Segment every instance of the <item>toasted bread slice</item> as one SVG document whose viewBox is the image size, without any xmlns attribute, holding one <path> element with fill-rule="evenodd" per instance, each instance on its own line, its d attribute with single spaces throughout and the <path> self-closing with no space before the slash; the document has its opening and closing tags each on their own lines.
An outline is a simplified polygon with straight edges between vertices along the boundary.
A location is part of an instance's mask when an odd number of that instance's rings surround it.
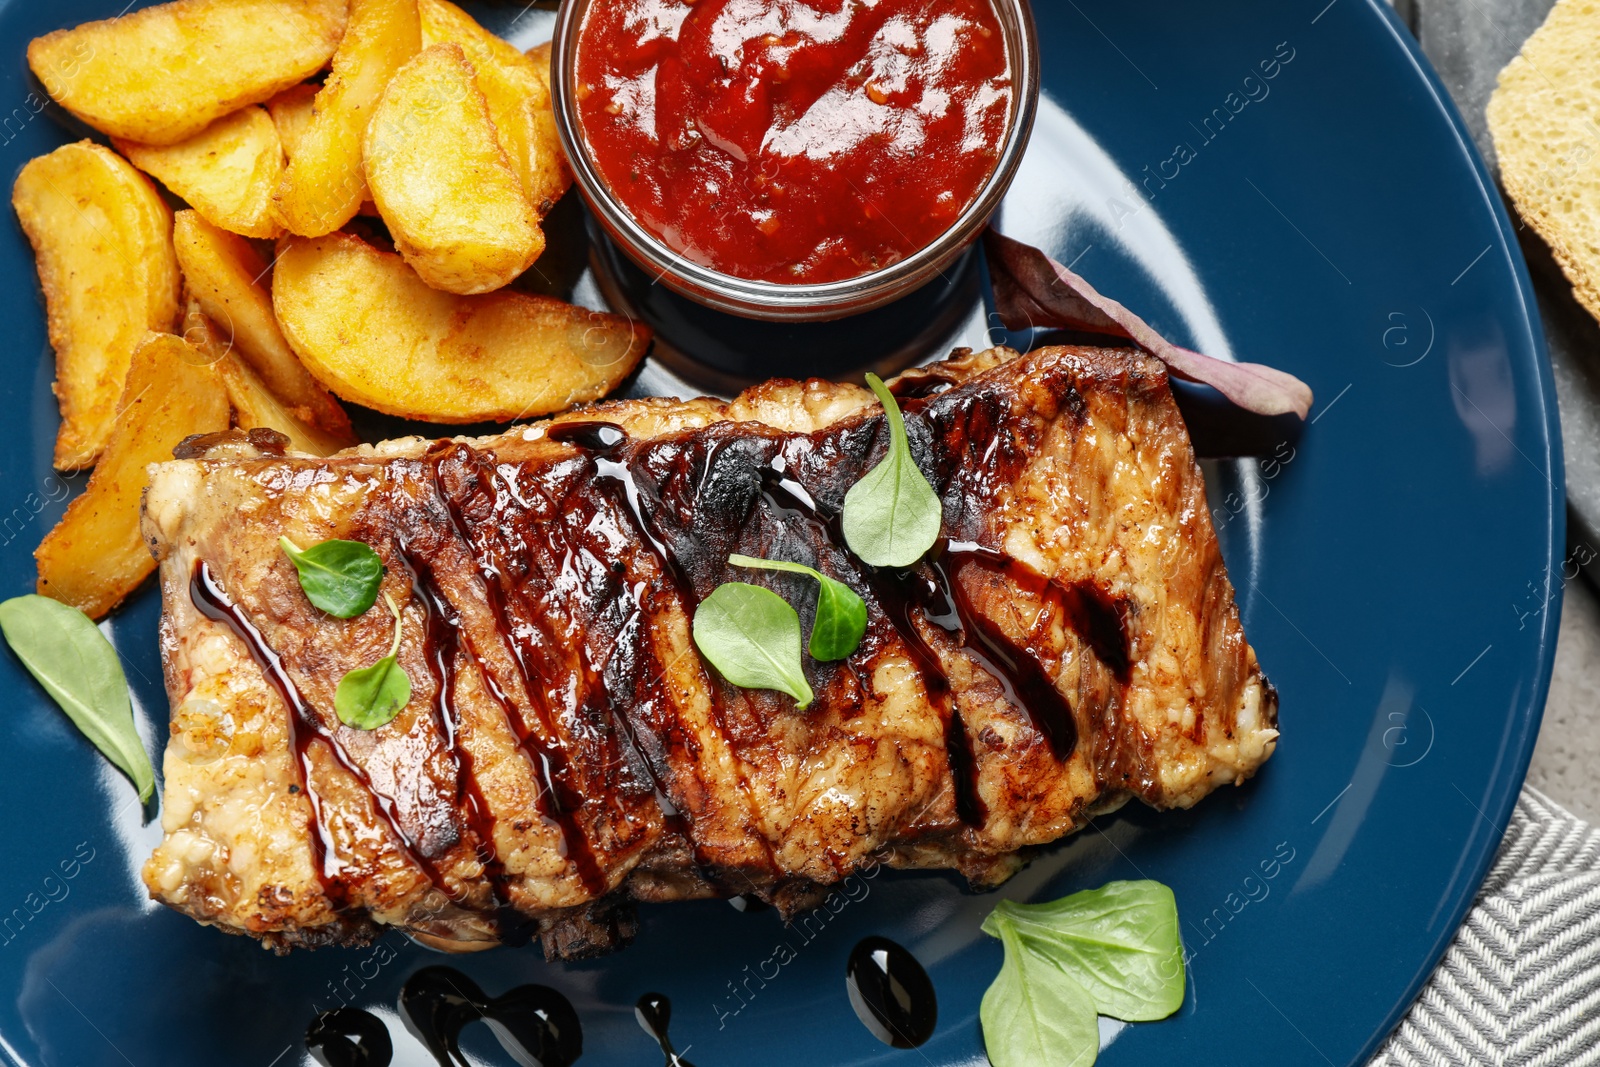
<svg viewBox="0 0 1600 1067">
<path fill-rule="evenodd" d="M 1487 108 L 1487 118 L 1499 161 L 1503 185 L 1521 216 L 1545 239 L 1572 285 L 1576 299 L 1600 320 L 1600 55 L 1593 46 L 1600 35 L 1600 4 L 1590 0 L 1559 0 L 1543 24 L 1502 71 Z"/>
</svg>

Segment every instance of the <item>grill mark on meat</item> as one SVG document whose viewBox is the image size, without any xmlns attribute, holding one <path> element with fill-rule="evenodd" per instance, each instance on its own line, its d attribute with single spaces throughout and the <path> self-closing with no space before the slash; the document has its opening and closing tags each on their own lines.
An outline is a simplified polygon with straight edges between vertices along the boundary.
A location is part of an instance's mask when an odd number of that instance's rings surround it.
<svg viewBox="0 0 1600 1067">
<path fill-rule="evenodd" d="M 983 537 L 986 517 L 1023 468 L 1040 435 L 1034 419 L 1018 416 L 1009 397 L 998 393 L 983 394 L 965 403 L 956 403 L 941 393 L 911 400 L 904 405 L 909 437 L 914 429 L 922 432 L 911 439 L 921 469 L 934 472 L 931 480 L 944 505 L 945 533 L 972 542 Z M 1073 422 L 1081 422 L 1086 416 L 1083 399 L 1070 384 L 1062 386 L 1060 403 L 1073 413 Z M 882 417 L 872 421 L 874 426 L 883 426 Z M 981 445 L 982 451 L 975 459 L 973 449 Z"/>
<path fill-rule="evenodd" d="M 595 486 L 631 524 L 632 531 L 654 559 L 682 611 L 691 618 L 702 597 L 686 569 L 684 560 L 704 561 L 708 553 L 690 524 L 669 529 L 658 490 L 648 509 L 643 502 L 648 485 L 636 472 L 633 456 L 635 447 L 628 434 L 616 425 L 603 422 L 572 422 L 550 427 L 547 439 L 572 446 L 593 468 Z M 656 798 L 669 829 L 683 837 L 690 849 L 700 879 L 728 896 L 738 892 L 705 856 L 689 820 L 671 801 L 662 782 L 662 774 L 640 747 L 637 728 L 625 708 L 611 702 L 623 727 L 623 735 L 650 776 Z M 781 873 L 766 835 L 752 826 L 752 837 L 762 851 L 767 872 L 775 876 Z M 754 799 L 747 777 L 736 768 L 736 776 L 748 809 L 754 810 Z M 712 688 L 713 713 L 719 723 L 723 723 L 721 690 Z M 674 456 L 673 470 L 681 474 L 687 471 L 689 456 Z M 665 670 L 656 671 L 654 687 L 664 684 Z M 714 447 L 707 458 L 706 471 L 715 455 Z"/>
<path fill-rule="evenodd" d="M 502 493 L 492 458 L 465 445 L 449 445 L 429 452 L 432 478 L 456 531 L 483 580 L 499 638 L 520 675 L 524 692 L 537 722 L 536 730 L 518 705 L 498 686 L 494 694 L 522 749 L 531 756 L 540 786 L 542 813 L 559 827 L 567 861 L 586 890 L 599 896 L 608 886 L 577 816 L 585 794 L 573 781 L 571 763 L 557 733 L 546 690 L 538 683 L 556 681 L 560 671 L 545 651 L 555 643 L 540 631 L 539 620 L 521 585 L 494 554 L 493 536 L 509 528 L 501 525 Z M 485 678 L 492 675 L 484 664 Z M 546 640 L 534 640 L 536 632 Z"/>
<path fill-rule="evenodd" d="M 977 791 L 976 760 L 958 708 L 951 707 L 949 680 L 938 651 L 928 642 L 916 621 L 917 615 L 946 632 L 999 683 L 1011 705 L 1026 714 L 1060 761 L 1068 759 L 1077 743 L 1074 709 L 1031 650 L 1013 641 L 994 621 L 976 608 L 960 579 L 966 568 L 980 568 L 1003 577 L 1014 589 L 1040 599 L 1044 607 L 1034 625 L 1035 631 L 1047 623 L 1051 611 L 1063 620 L 1125 686 L 1131 674 L 1129 637 L 1123 618 L 1108 595 L 1093 582 L 1060 583 L 1002 552 L 970 542 L 941 541 L 918 568 L 902 572 L 870 567 L 846 547 L 839 523 L 842 511 L 823 518 L 806 488 L 786 475 L 787 463 L 781 456 L 761 468 L 764 502 L 785 519 L 805 521 L 852 564 L 871 589 L 915 659 L 926 691 L 944 719 L 946 751 L 955 787 L 957 813 L 966 825 L 981 827 L 987 815 Z"/>
<path fill-rule="evenodd" d="M 310 748 L 313 741 L 321 742 L 340 768 L 353 777 L 372 799 L 374 807 L 405 855 L 453 904 L 464 901 L 464 894 L 452 885 L 402 826 L 395 810 L 395 799 L 376 789 L 369 775 L 349 755 L 333 730 L 328 730 L 285 668 L 280 657 L 225 591 L 204 559 L 197 561 L 190 583 L 190 596 L 195 608 L 208 618 L 223 624 L 246 646 L 253 660 L 289 709 L 289 731 L 298 781 L 310 804 L 314 865 L 326 896 L 340 909 L 350 907 L 349 895 L 338 874 L 328 871 L 329 839 L 322 813 L 324 804 L 311 779 Z"/>
<path fill-rule="evenodd" d="M 762 502 L 784 522 L 800 521 L 837 556 L 848 561 L 861 581 L 865 582 L 911 656 L 925 692 L 943 722 L 943 740 L 951 776 L 956 815 L 966 826 L 981 827 L 987 819 L 987 810 L 979 794 L 977 762 L 959 710 L 953 704 L 949 679 L 939 655 L 915 623 L 915 597 L 908 594 L 906 577 L 871 568 L 848 548 L 839 525 L 842 509 L 825 517 L 807 488 L 789 474 L 788 458 L 780 454 L 761 466 Z"/>
<path fill-rule="evenodd" d="M 415 601 L 423 608 L 424 657 L 434 689 L 433 712 L 435 724 L 455 765 L 457 790 L 453 808 L 464 816 L 475 839 L 475 851 L 490 885 L 492 906 L 501 936 L 526 923 L 510 906 L 508 875 L 495 847 L 496 816 L 478 778 L 475 758 L 461 741 L 461 715 L 456 703 L 457 662 L 463 646 L 460 615 L 442 592 L 432 564 L 401 540 L 396 545 L 400 561 L 410 578 Z"/>
</svg>

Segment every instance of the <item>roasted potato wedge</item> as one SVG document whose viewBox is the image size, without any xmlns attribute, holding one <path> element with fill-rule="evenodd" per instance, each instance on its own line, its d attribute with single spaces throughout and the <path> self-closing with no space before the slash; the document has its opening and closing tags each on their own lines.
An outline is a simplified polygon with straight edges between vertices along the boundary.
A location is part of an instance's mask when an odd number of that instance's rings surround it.
<svg viewBox="0 0 1600 1067">
<path fill-rule="evenodd" d="M 315 97 L 320 88 L 312 84 L 302 84 L 277 95 L 267 105 L 277 129 L 287 158 L 291 158 L 310 121 Z M 370 199 L 365 199 L 357 213 L 377 218 L 379 212 Z"/>
<path fill-rule="evenodd" d="M 332 435 L 299 418 L 273 395 L 250 366 L 234 350 L 224 354 L 215 365 L 225 387 L 232 408 L 234 425 L 246 430 L 264 427 L 279 431 L 288 438 L 288 447 L 295 451 L 321 456 L 327 456 L 358 443 L 353 434 L 346 436 Z"/>
<path fill-rule="evenodd" d="M 28 63 L 52 97 L 97 131 L 146 144 L 171 145 L 198 134 L 216 120 L 247 105 L 259 103 L 320 70 L 333 55 L 345 28 L 346 0 L 179 0 L 38 37 L 28 46 Z"/>
<path fill-rule="evenodd" d="M 534 137 L 539 147 L 538 191 L 544 200 L 539 204 L 541 215 L 546 214 L 570 187 L 574 179 L 557 130 L 551 86 L 552 68 L 552 42 L 547 41 L 528 50 L 525 55 L 535 63 L 544 92 L 542 105 L 534 108 Z"/>
<path fill-rule="evenodd" d="M 431 289 L 398 255 L 384 252 L 342 232 L 317 239 L 284 239 L 273 277 L 273 305 L 285 335 L 312 373 L 341 397 L 391 414 L 441 423 L 511 420 L 551 413 L 604 395 L 630 374 L 649 345 L 649 329 L 622 318 L 508 290 L 476 296 L 458 296 Z"/>
<path fill-rule="evenodd" d="M 249 237 L 274 238 L 283 232 L 272 209 L 272 196 L 281 181 L 285 158 L 277 128 L 265 108 L 252 105 L 218 119 L 199 133 L 173 145 L 153 146 L 113 137 L 114 146 L 137 167 L 151 175 L 211 223 L 226 230 Z"/>
<path fill-rule="evenodd" d="M 571 185 L 572 178 L 557 135 L 549 83 L 549 55 L 524 54 L 484 28 L 449 0 L 419 0 L 424 48 L 444 42 L 459 45 L 475 71 L 501 143 L 516 170 L 531 204 L 542 218 Z"/>
<path fill-rule="evenodd" d="M 188 288 L 206 316 L 216 324 L 221 337 L 231 343 L 265 385 L 293 415 L 338 440 L 352 439 L 348 417 L 338 402 L 313 378 L 287 343 L 274 316 L 271 298 L 262 281 L 271 269 L 246 240 L 213 226 L 193 211 L 178 211 L 174 227 L 174 245 Z"/>
<path fill-rule="evenodd" d="M 460 45 L 440 44 L 424 49 L 397 72 L 382 96 L 366 130 L 364 164 L 367 185 L 400 253 L 424 281 L 436 289 L 463 295 L 487 292 L 503 287 L 528 267 L 544 248 L 544 238 L 519 179 L 501 147 L 485 100 Z"/>
<path fill-rule="evenodd" d="M 348 27 L 332 59 L 332 71 L 316 97 L 312 117 L 296 144 L 274 201 L 278 217 L 289 232 L 316 237 L 340 228 L 356 214 L 368 196 L 362 168 L 363 138 L 370 116 L 391 76 L 421 48 L 420 23 L 415 0 L 351 0 Z"/>
<path fill-rule="evenodd" d="M 292 158 L 312 118 L 314 102 L 320 86 L 309 83 L 303 83 L 291 87 L 276 95 L 265 104 L 277 131 L 282 149 L 286 158 Z"/>
<path fill-rule="evenodd" d="M 226 430 L 229 419 L 228 398 L 215 371 L 176 335 L 153 332 L 134 352 L 114 431 L 85 491 L 69 505 L 64 516 L 35 551 L 38 568 L 38 592 L 78 608 L 92 617 L 101 617 L 134 590 L 156 565 L 140 534 L 140 508 L 149 464 L 172 458 L 172 449 L 189 435 Z"/>
<path fill-rule="evenodd" d="M 357 443 L 353 434 L 343 438 L 327 434 L 296 416 L 274 396 L 251 367 L 220 333 L 215 325 L 200 309 L 198 302 L 191 298 L 183 322 L 183 339 L 202 361 L 215 368 L 226 390 L 232 410 L 232 425 L 245 430 L 265 427 L 279 431 L 287 437 L 290 450 L 325 456 Z"/>
<path fill-rule="evenodd" d="M 23 166 L 13 189 L 13 205 L 33 248 L 48 311 L 48 331 L 58 364 L 54 390 L 63 416 L 54 451 L 54 466 L 65 471 L 92 466 L 110 435 L 132 355 L 149 330 L 172 330 L 178 314 L 179 276 L 172 246 L 172 214 L 150 181 L 109 149 L 85 141 L 62 147 Z"/>
</svg>

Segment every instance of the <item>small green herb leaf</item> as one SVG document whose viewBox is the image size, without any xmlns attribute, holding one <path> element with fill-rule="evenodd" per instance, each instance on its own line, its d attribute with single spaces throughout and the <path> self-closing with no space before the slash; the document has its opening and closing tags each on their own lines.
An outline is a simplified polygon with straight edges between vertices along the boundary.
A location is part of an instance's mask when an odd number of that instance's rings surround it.
<svg viewBox="0 0 1600 1067">
<path fill-rule="evenodd" d="M 1175 899 L 1169 887 L 1154 881 L 1117 881 L 1049 903 L 1025 905 L 1002 900 L 984 926 L 1006 924 L 1015 929 L 1024 944 L 1035 951 L 1072 962 L 1074 974 L 1094 999 L 1099 1013 L 1127 1021 L 1150 1021 L 1167 1017 L 1181 1006 L 1184 994 L 1184 967 Z"/>
<path fill-rule="evenodd" d="M 981 1018 L 991 1061 L 998 1067 L 1046 1062 L 1093 1064 L 1099 1043 L 1093 1015 L 1102 1014 L 1128 1021 L 1149 1021 L 1168 1017 L 1182 1005 L 1185 989 L 1185 969 L 1175 899 L 1169 887 L 1150 881 L 1120 881 L 1045 904 L 1026 905 L 1002 901 L 983 923 L 984 932 L 1003 940 L 1006 964 L 983 1000 Z M 1089 1011 L 1087 1027 L 1082 1024 L 1083 1005 Z"/>
<path fill-rule="evenodd" d="M 846 494 L 842 517 L 842 529 L 846 542 L 859 558 L 873 566 L 904 568 L 916 564 L 938 539 L 942 520 L 942 504 L 911 456 L 903 418 L 894 397 L 875 374 L 867 374 L 867 382 L 882 403 L 890 432 L 890 444 L 882 461 L 859 480 Z"/>
<path fill-rule="evenodd" d="M 411 684 L 409 678 L 397 660 L 401 636 L 401 615 L 391 599 L 385 594 L 385 600 L 395 618 L 395 634 L 390 653 L 372 666 L 350 671 L 341 680 L 335 692 L 335 710 L 341 722 L 356 729 L 373 730 L 392 721 L 411 699 Z"/>
<path fill-rule="evenodd" d="M 732 581 L 721 585 L 697 607 L 692 625 L 694 641 L 702 654 L 733 686 L 777 690 L 794 697 L 800 710 L 809 706 L 814 695 L 804 675 L 801 658 L 800 623 L 796 611 L 778 595 L 762 587 Z"/>
<path fill-rule="evenodd" d="M 798 563 L 769 560 L 736 554 L 729 557 L 730 564 L 742 567 L 780 571 L 806 575 L 816 579 L 820 585 L 816 614 L 808 647 L 811 655 L 819 661 L 833 661 L 845 659 L 856 650 L 865 633 L 867 622 L 866 604 L 850 587 L 814 569 Z"/>
<path fill-rule="evenodd" d="M 142 802 L 148 802 L 154 794 L 154 768 L 135 730 L 127 682 L 116 651 L 94 623 L 80 611 L 44 596 L 24 595 L 0 603 L 0 629 L 16 655 L 86 737 L 134 782 Z"/>
<path fill-rule="evenodd" d="M 1024 948 L 1012 927 L 1001 926 L 999 935 L 1006 949 L 1002 968 L 980 1003 L 980 1017 L 988 1058 L 995 1067 L 1035 1067 L 1046 1064 L 1068 1067 L 1088 1067 L 1095 1062 L 1099 1048 L 1097 1012 L 1092 998 L 1071 975 L 1045 958 Z"/>
<path fill-rule="evenodd" d="M 383 567 L 380 557 L 370 546 L 361 542 L 344 540 L 327 540 L 302 550 L 285 537 L 280 537 L 279 544 L 297 569 L 301 586 L 309 600 L 318 608 L 339 618 L 353 618 L 366 612 L 375 602 L 383 575 Z"/>
</svg>

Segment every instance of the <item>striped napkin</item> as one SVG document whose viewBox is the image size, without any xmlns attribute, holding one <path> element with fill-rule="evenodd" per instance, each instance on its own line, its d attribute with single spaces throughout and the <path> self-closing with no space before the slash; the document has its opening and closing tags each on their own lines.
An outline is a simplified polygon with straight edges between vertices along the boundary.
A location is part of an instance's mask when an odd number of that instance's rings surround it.
<svg viewBox="0 0 1600 1067">
<path fill-rule="evenodd" d="M 1524 788 L 1492 869 L 1471 912 L 1417 1002 L 1371 1063 L 1371 1067 L 1562 1067 L 1600 1066 L 1600 832 L 1531 787 Z"/>
</svg>

